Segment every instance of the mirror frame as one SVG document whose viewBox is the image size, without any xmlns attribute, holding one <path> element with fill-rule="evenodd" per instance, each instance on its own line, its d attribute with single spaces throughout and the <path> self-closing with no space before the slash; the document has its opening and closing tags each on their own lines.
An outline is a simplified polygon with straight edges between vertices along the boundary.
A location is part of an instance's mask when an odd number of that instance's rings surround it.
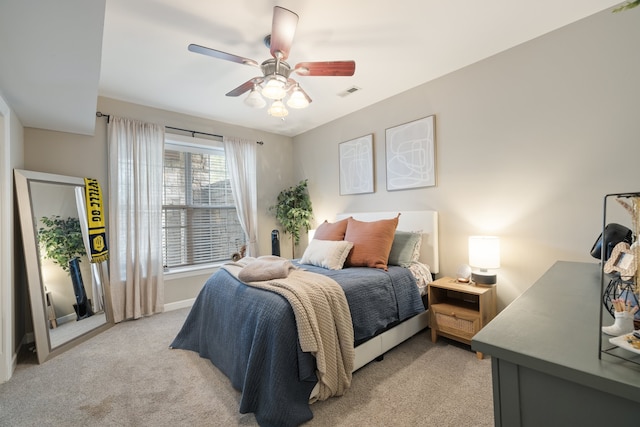
<svg viewBox="0 0 640 427">
<path fill-rule="evenodd" d="M 42 281 L 41 268 L 36 229 L 32 208 L 30 182 L 37 182 L 85 187 L 84 178 L 79 178 L 47 173 L 15 169 L 14 174 L 19 216 L 21 226 L 24 257 L 31 307 L 33 326 L 38 362 L 40 364 L 113 326 L 113 319 L 111 307 L 111 298 L 108 277 L 103 282 L 103 287 L 106 322 L 61 344 L 52 349 L 47 319 L 47 308 L 45 303 L 44 288 Z M 103 264 L 100 268 L 106 268 Z"/>
</svg>

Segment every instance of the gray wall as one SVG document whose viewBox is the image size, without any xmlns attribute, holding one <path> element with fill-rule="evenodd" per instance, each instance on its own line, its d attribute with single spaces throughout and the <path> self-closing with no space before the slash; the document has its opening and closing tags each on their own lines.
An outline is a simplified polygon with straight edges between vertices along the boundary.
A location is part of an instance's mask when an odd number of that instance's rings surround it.
<svg viewBox="0 0 640 427">
<path fill-rule="evenodd" d="M 640 122 L 637 118 L 640 101 L 640 60 L 637 43 L 640 38 L 640 8 L 619 14 L 605 11 L 318 128 L 294 138 L 293 151 L 296 179 L 308 178 L 317 221 L 331 220 L 336 213 L 394 209 L 403 210 L 435 209 L 440 212 L 440 272 L 445 275 L 454 275 L 458 265 L 467 262 L 467 236 L 477 234 L 496 234 L 502 238 L 502 267 L 498 272 L 499 309 L 524 292 L 555 260 L 596 261 L 588 255 L 592 245 L 601 231 L 603 196 L 608 193 L 640 190 Z M 385 129 L 429 115 L 436 117 L 437 185 L 429 188 L 387 192 L 385 181 Z M 370 133 L 374 138 L 375 194 L 339 196 L 338 143 Z"/>
<path fill-rule="evenodd" d="M 282 189 L 293 184 L 292 177 L 292 138 L 267 133 L 245 128 L 106 98 L 99 98 L 97 109 L 105 114 L 109 114 L 152 122 L 174 127 L 222 135 L 241 137 L 256 141 L 261 140 L 265 144 L 258 146 L 258 179 L 259 251 L 261 255 L 271 254 L 270 233 L 272 229 L 277 228 L 275 218 L 267 209 L 275 203 L 277 195 Z M 109 191 L 108 185 L 107 154 L 107 131 L 105 118 L 97 118 L 95 136 L 87 136 L 30 128 L 25 128 L 25 169 L 43 172 L 82 177 L 92 177 L 99 180 L 105 194 Z M 165 303 L 170 304 L 194 298 L 211 272 L 207 270 L 197 274 L 170 275 L 165 277 Z M 290 253 L 290 245 L 286 239 L 282 239 L 282 253 Z"/>
</svg>

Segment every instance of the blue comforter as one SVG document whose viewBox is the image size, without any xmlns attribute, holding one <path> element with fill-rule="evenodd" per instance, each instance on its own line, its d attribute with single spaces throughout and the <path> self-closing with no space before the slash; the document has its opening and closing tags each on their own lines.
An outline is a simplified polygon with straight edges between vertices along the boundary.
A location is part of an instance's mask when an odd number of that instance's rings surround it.
<svg viewBox="0 0 640 427">
<path fill-rule="evenodd" d="M 309 265 L 298 265 L 303 269 L 330 277 L 341 285 L 345 292 L 351 313 L 354 329 L 354 338 L 356 345 L 376 335 L 396 323 L 420 313 L 425 310 L 414 278 L 407 268 L 390 266 L 388 271 L 374 268 L 358 267 L 347 268 L 340 270 L 330 270 Z"/>
<path fill-rule="evenodd" d="M 253 412 L 260 426 L 297 426 L 314 417 L 307 402 L 317 379 L 315 375 L 315 359 L 311 354 L 302 352 L 299 345 L 293 310 L 284 297 L 268 291 L 247 286 L 225 270 L 221 268 L 209 278 L 197 298 L 181 330 L 171 345 L 172 348 L 191 350 L 210 360 L 230 379 L 233 387 L 242 392 L 239 412 Z M 390 267 L 388 272 L 371 268 L 350 268 L 334 271 L 308 265 L 300 265 L 306 270 L 330 276 L 343 287 L 351 312 L 354 328 L 354 342 L 359 343 L 381 332 L 388 327 L 425 310 L 415 280 L 406 268 Z"/>
</svg>

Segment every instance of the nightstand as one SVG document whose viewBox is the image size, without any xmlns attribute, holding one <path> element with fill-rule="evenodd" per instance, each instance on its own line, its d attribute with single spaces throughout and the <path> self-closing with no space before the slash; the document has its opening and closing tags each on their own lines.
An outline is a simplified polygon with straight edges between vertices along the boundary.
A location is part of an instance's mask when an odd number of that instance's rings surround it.
<svg viewBox="0 0 640 427">
<path fill-rule="evenodd" d="M 471 345 L 471 338 L 496 316 L 496 291 L 495 286 L 486 287 L 457 282 L 454 278 L 444 277 L 429 283 L 428 288 L 428 302 L 430 314 L 431 340 L 436 343 L 438 335 Z M 482 359 L 484 355 L 480 352 L 476 352 L 478 359 Z"/>
</svg>

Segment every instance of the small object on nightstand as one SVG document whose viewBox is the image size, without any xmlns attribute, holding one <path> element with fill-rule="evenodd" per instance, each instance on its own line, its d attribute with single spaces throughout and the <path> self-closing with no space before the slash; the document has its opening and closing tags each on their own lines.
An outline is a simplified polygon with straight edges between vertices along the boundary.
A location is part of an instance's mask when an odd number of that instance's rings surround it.
<svg viewBox="0 0 640 427">
<path fill-rule="evenodd" d="M 496 316 L 496 287 L 477 287 L 462 283 L 451 277 L 444 277 L 429 283 L 428 288 L 428 299 L 430 315 L 431 339 L 435 343 L 439 335 L 470 345 L 472 337 Z M 476 352 L 478 359 L 482 359 L 484 355 L 480 352 Z"/>
<path fill-rule="evenodd" d="M 466 264 L 461 264 L 458 268 L 456 272 L 456 277 L 458 282 L 463 283 L 469 283 L 470 281 L 471 276 L 472 272 L 470 266 Z"/>
</svg>

